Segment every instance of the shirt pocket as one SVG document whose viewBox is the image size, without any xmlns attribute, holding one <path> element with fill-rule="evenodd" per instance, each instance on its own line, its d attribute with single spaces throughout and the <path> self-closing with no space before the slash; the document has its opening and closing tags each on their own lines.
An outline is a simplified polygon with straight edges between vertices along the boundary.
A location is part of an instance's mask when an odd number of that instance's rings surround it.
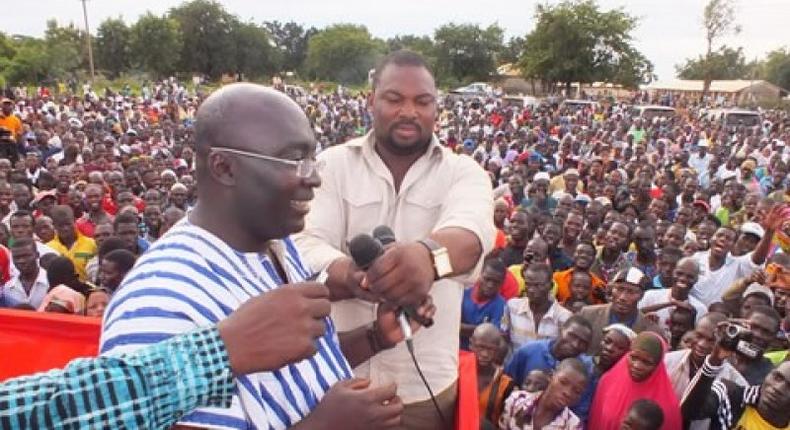
<svg viewBox="0 0 790 430">
<path fill-rule="evenodd" d="M 440 217 L 442 204 L 441 196 L 444 191 L 435 189 L 424 189 L 414 190 L 406 195 L 402 201 L 402 206 L 399 211 L 401 215 L 401 221 L 408 239 L 413 240 L 421 239 L 427 237 L 435 228 Z"/>
<path fill-rule="evenodd" d="M 359 184 L 359 187 L 352 187 L 343 197 L 346 214 L 345 219 L 346 237 L 349 239 L 361 233 L 370 234 L 375 227 L 382 224 L 386 224 L 385 219 L 386 215 L 383 212 L 383 199 L 386 198 L 376 191 L 364 186 L 364 184 Z"/>
</svg>

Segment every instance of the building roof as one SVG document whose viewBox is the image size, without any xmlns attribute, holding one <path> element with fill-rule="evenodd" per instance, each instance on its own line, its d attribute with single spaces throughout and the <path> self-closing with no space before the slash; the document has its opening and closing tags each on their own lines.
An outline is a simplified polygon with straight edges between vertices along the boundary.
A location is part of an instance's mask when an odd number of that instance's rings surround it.
<svg viewBox="0 0 790 430">
<path fill-rule="evenodd" d="M 775 88 L 778 91 L 782 89 L 777 86 L 764 80 L 715 80 L 711 82 L 710 91 L 713 92 L 734 93 L 739 92 L 752 86 L 759 86 L 768 85 Z M 644 87 L 644 89 L 651 90 L 667 90 L 678 91 L 701 92 L 705 83 L 701 80 L 686 80 L 676 79 L 674 80 L 656 81 Z"/>
</svg>

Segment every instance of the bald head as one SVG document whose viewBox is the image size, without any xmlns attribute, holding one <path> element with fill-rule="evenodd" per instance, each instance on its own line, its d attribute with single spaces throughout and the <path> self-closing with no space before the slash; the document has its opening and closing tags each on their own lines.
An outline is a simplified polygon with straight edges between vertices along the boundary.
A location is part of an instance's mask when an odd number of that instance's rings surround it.
<svg viewBox="0 0 790 430">
<path fill-rule="evenodd" d="M 501 333 L 495 325 L 491 323 L 482 323 L 477 326 L 473 332 L 472 339 L 484 340 L 490 342 L 497 342 L 501 337 Z"/>
<path fill-rule="evenodd" d="M 278 137 L 284 128 L 310 128 L 307 119 L 298 105 L 283 93 L 260 85 L 245 83 L 239 83 L 226 86 L 215 92 L 202 103 L 197 113 L 196 124 L 196 150 L 204 157 L 211 147 L 222 146 L 245 150 L 261 149 L 255 147 L 260 145 L 243 138 L 250 137 L 254 131 L 266 133 L 258 136 L 262 141 L 271 132 L 277 132 Z M 303 132 L 293 136 L 295 138 L 306 138 Z"/>
</svg>

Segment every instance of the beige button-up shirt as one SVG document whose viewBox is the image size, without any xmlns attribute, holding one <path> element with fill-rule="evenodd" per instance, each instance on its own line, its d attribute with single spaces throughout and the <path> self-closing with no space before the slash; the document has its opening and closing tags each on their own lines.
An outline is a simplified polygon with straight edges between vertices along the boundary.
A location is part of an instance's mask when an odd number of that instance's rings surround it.
<svg viewBox="0 0 790 430">
<path fill-rule="evenodd" d="M 325 269 L 331 262 L 347 253 L 347 241 L 359 233 L 370 234 L 378 225 L 386 225 L 393 229 L 398 241 L 405 242 L 426 238 L 435 231 L 448 227 L 462 227 L 477 235 L 486 254 L 494 241 L 492 184 L 483 169 L 467 156 L 459 156 L 440 146 L 435 136 L 425 154 L 410 167 L 398 191 L 396 191 L 392 175 L 375 150 L 373 133 L 365 136 L 325 150 L 317 157 L 326 163 L 321 171 L 322 184 L 316 191 L 304 231 L 294 237 L 310 268 L 317 271 Z M 438 394 L 456 381 L 463 282 L 473 280 L 475 273 L 469 273 L 459 277 L 437 281 L 430 292 L 437 310 L 433 327 L 419 329 L 414 338 L 416 357 L 433 391 Z M 397 383 L 398 393 L 406 404 L 429 399 L 429 394 L 420 379 L 408 354 L 404 343 L 392 349 L 378 354 L 355 369 L 356 375 L 370 378 L 374 384 Z M 339 332 L 353 329 L 375 320 L 376 305 L 360 300 L 345 300 L 333 304 L 332 317 Z"/>
</svg>

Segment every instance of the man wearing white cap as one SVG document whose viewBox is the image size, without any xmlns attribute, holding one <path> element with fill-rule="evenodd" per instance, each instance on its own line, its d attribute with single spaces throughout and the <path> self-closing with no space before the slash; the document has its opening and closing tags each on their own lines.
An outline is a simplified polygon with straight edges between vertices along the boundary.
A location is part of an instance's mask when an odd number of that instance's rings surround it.
<svg viewBox="0 0 790 430">
<path fill-rule="evenodd" d="M 539 172 L 534 175 L 532 183 L 529 185 L 526 198 L 523 199 L 521 205 L 526 209 L 534 208 L 535 210 L 547 213 L 552 214 L 558 203 L 556 199 L 548 195 L 549 179 L 549 174 L 546 172 Z"/>
<path fill-rule="evenodd" d="M 637 333 L 644 331 L 651 331 L 663 336 L 663 330 L 656 324 L 644 316 L 637 306 L 650 284 L 650 280 L 639 269 L 632 267 L 617 273 L 610 282 L 611 294 L 611 299 L 609 304 L 585 306 L 578 314 L 590 322 L 593 328 L 592 338 L 589 344 L 588 354 L 593 355 L 598 354 L 605 327 L 617 323 L 625 325 Z"/>
<path fill-rule="evenodd" d="M 741 225 L 739 237 L 738 238 L 732 250 L 732 255 L 737 256 L 741 256 L 753 251 L 762 238 L 765 233 L 764 229 L 758 223 L 752 222 L 746 222 Z"/>
</svg>

